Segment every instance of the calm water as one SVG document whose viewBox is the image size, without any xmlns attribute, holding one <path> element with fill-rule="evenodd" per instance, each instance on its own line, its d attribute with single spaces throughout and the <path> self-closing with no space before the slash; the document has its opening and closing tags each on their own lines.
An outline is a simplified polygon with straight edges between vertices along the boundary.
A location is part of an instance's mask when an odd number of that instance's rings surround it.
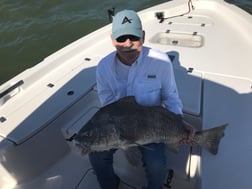
<svg viewBox="0 0 252 189">
<path fill-rule="evenodd" d="M 21 71 L 38 63 L 50 54 L 63 47 L 73 41 L 108 23 L 107 9 L 114 7 L 118 10 L 125 9 L 133 9 L 137 11 L 165 1 L 165 0 L 109 0 L 104 1 L 96 0 L 28 0 L 0 0 L 0 77 L 0 84 L 21 72 Z M 236 4 L 252 14 L 252 0 L 226 0 L 229 2 Z"/>
</svg>

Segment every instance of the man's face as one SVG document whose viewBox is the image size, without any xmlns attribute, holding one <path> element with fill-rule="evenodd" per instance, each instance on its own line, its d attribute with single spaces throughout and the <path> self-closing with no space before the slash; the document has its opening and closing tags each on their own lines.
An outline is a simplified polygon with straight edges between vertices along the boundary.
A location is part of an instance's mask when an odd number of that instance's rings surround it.
<svg viewBox="0 0 252 189">
<path fill-rule="evenodd" d="M 143 33 L 143 37 L 141 38 L 131 35 L 125 35 L 121 36 L 116 39 L 112 39 L 112 43 L 115 47 L 117 49 L 117 53 L 118 57 L 122 63 L 130 65 L 135 62 L 139 55 L 142 49 L 142 46 L 144 42 L 144 30 Z"/>
</svg>

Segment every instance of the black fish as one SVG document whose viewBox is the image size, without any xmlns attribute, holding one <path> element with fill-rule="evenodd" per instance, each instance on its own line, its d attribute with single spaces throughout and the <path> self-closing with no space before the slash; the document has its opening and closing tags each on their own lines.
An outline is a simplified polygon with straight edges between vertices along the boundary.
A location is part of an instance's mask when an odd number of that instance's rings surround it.
<svg viewBox="0 0 252 189">
<path fill-rule="evenodd" d="M 181 140 L 188 138 L 190 131 L 185 121 L 179 120 L 177 115 L 160 106 L 144 106 L 137 104 L 134 97 L 131 96 L 125 97 L 100 109 L 79 132 L 74 138 L 74 143 L 82 149 L 83 155 L 92 151 L 103 151 L 116 148 L 126 149 L 133 146 L 144 145 L 150 143 L 164 143 L 173 151 L 178 149 Z M 217 154 L 220 140 L 224 135 L 224 131 L 227 125 L 227 124 L 207 130 L 196 132 L 192 140 L 192 142 L 201 146 L 213 154 Z"/>
</svg>

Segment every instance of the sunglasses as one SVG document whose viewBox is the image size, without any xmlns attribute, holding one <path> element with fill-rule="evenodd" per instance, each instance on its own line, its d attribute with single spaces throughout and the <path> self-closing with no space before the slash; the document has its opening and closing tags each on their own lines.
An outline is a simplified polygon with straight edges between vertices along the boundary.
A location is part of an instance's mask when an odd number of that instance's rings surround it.
<svg viewBox="0 0 252 189">
<path fill-rule="evenodd" d="M 131 41 L 139 41 L 140 39 L 141 38 L 133 35 L 124 35 L 119 37 L 115 40 L 120 43 L 124 42 L 128 39 Z"/>
</svg>

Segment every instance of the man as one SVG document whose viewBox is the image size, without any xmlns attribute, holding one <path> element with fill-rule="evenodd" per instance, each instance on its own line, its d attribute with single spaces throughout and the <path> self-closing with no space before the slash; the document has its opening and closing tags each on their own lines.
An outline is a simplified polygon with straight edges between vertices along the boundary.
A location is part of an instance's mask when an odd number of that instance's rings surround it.
<svg viewBox="0 0 252 189">
<path fill-rule="evenodd" d="M 142 29 L 141 21 L 136 12 L 129 10 L 125 10 L 116 14 L 113 20 L 112 27 L 112 32 L 111 39 L 116 50 L 101 60 L 97 68 L 97 81 L 98 95 L 102 105 L 104 106 L 118 100 L 123 97 L 128 96 L 135 96 L 137 102 L 142 105 L 161 105 L 181 116 L 182 116 L 182 104 L 179 98 L 175 81 L 172 65 L 167 55 L 158 51 L 143 46 L 145 37 L 145 33 Z M 148 147 L 152 149 L 144 148 L 140 148 L 143 158 L 143 162 L 145 169 L 148 182 L 148 189 L 161 189 L 163 185 L 163 181 L 166 174 L 166 160 L 164 150 L 164 144 L 149 144 Z M 120 179 L 115 174 L 113 168 L 113 155 L 115 150 L 101 152 L 94 152 L 89 155 L 90 161 L 96 173 L 98 181 L 102 189 L 117 189 L 119 184 Z"/>
</svg>

